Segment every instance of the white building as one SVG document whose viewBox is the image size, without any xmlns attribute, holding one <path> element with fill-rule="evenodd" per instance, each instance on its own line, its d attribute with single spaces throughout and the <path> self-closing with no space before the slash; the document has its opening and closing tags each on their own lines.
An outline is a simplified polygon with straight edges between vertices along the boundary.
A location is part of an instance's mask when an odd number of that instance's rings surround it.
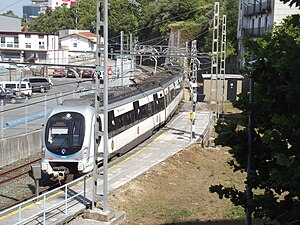
<svg viewBox="0 0 300 225">
<path fill-rule="evenodd" d="M 0 31 L 0 36 L 1 42 L 0 47 L 1 57 L 2 61 L 9 61 L 9 60 L 17 62 L 35 62 L 44 61 L 55 57 L 56 53 L 58 49 L 58 36 L 56 35 L 44 33 L 34 32 L 4 32 Z"/>
<path fill-rule="evenodd" d="M 265 31 L 271 31 L 272 26 L 275 24 L 279 24 L 286 16 L 294 14 L 299 14 L 300 12 L 299 8 L 291 7 L 287 4 L 283 4 L 280 0 L 239 0 L 238 30 L 237 32 L 238 44 L 238 52 L 241 57 L 245 51 L 242 43 L 245 35 L 247 34 L 254 38 L 261 37 Z M 245 63 L 243 61 L 242 65 Z"/>
<path fill-rule="evenodd" d="M 94 56 L 94 52 L 96 51 L 96 45 L 97 41 L 96 34 L 91 33 L 88 31 L 84 31 L 86 32 L 77 32 L 79 33 L 74 32 L 70 32 L 66 35 L 62 36 L 59 37 L 59 47 L 62 49 L 68 50 L 69 51 L 69 55 L 70 57 L 74 57 L 83 55 L 87 55 Z M 62 33 L 66 33 L 64 32 L 59 32 Z"/>
<path fill-rule="evenodd" d="M 74 5 L 76 4 L 76 0 L 49 0 L 49 5 L 53 10 L 55 7 L 59 7 L 64 5 L 68 7 L 70 7 L 70 5 Z"/>
</svg>

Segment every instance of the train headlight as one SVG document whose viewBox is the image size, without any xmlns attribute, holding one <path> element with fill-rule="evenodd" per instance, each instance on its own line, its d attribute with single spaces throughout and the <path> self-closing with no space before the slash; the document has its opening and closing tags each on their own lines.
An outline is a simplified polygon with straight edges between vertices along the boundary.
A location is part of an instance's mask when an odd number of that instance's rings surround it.
<svg viewBox="0 0 300 225">
<path fill-rule="evenodd" d="M 43 145 L 41 150 L 43 157 L 45 155 L 46 147 L 44 146 Z"/>
<path fill-rule="evenodd" d="M 89 148 L 85 146 L 84 148 L 83 146 L 83 157 L 86 158 L 88 157 L 89 149 Z"/>
</svg>

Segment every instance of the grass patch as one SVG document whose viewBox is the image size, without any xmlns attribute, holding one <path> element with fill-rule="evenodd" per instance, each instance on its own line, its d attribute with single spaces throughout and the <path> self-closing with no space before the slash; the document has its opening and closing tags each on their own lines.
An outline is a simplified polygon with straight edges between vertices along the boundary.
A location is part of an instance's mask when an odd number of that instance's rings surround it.
<svg viewBox="0 0 300 225">
<path fill-rule="evenodd" d="M 225 217 L 228 219 L 233 220 L 240 219 L 244 219 L 245 217 L 245 215 L 244 208 L 243 208 L 239 206 L 234 206 L 229 209 L 229 210 L 225 212 Z"/>
</svg>

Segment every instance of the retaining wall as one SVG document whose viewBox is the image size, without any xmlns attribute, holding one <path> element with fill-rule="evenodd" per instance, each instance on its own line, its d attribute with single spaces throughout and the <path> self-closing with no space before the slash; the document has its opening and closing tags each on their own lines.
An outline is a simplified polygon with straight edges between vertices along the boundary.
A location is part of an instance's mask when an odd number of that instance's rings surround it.
<svg viewBox="0 0 300 225">
<path fill-rule="evenodd" d="M 30 156 L 38 153 L 42 151 L 41 150 L 42 130 L 37 130 L 32 132 L 14 137 L 4 139 L 0 140 L 0 168 L 13 163 L 22 159 L 24 159 Z"/>
</svg>

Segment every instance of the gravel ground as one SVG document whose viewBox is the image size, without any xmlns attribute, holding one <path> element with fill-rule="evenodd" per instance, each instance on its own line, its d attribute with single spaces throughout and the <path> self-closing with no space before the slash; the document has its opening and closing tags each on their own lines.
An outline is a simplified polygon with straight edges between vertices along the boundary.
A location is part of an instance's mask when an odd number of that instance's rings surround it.
<svg viewBox="0 0 300 225">
<path fill-rule="evenodd" d="M 33 178 L 29 174 L 23 176 L 4 184 L 0 185 L 0 210 L 7 207 L 8 206 L 14 204 L 23 199 L 35 193 L 35 182 Z M 39 158 L 40 158 L 40 154 L 36 154 L 21 161 L 19 161 L 13 164 L 11 164 L 2 168 L 0 168 L 0 173 L 2 173 L 6 171 L 19 166 L 30 162 Z M 30 168 L 28 165 L 27 169 Z"/>
</svg>

